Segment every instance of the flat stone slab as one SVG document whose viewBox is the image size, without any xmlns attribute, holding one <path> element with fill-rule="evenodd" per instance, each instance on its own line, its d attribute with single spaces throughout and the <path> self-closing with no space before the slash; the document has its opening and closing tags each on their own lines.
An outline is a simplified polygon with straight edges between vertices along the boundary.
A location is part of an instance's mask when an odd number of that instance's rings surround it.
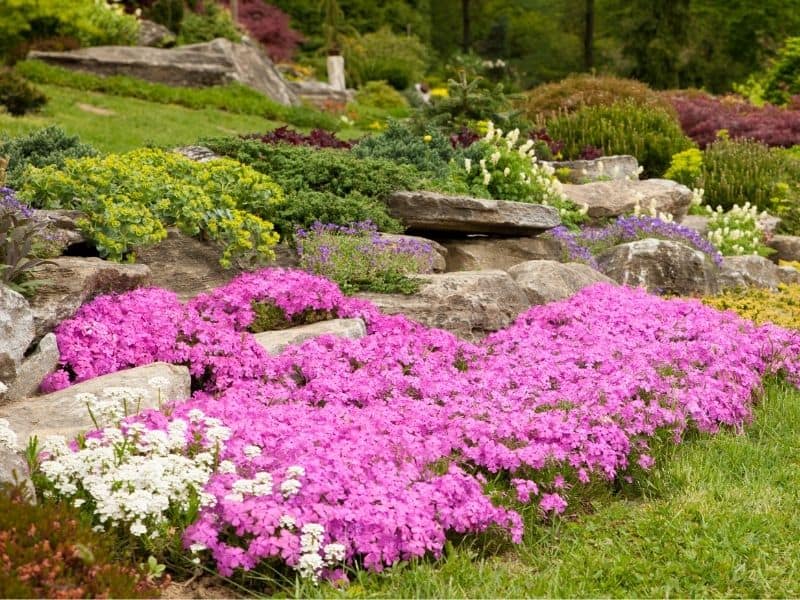
<svg viewBox="0 0 800 600">
<path fill-rule="evenodd" d="M 774 235 L 768 243 L 768 246 L 772 248 L 777 252 L 771 257 L 775 260 L 796 261 L 800 261 L 800 236 L 780 235 Z"/>
<path fill-rule="evenodd" d="M 494 269 L 507 270 L 515 265 L 532 260 L 551 260 L 560 261 L 565 254 L 566 250 L 560 241 L 549 236 L 525 237 L 497 237 L 478 236 L 460 239 L 444 240 L 440 243 L 447 249 L 447 272 Z"/>
<path fill-rule="evenodd" d="M 359 318 L 351 319 L 334 319 L 283 330 L 269 331 L 259 333 L 254 336 L 257 342 L 272 355 L 279 355 L 287 346 L 300 344 L 305 341 L 324 335 L 332 335 L 343 338 L 356 339 L 364 337 L 367 333 L 365 323 Z"/>
<path fill-rule="evenodd" d="M 558 212 L 553 208 L 537 204 L 481 199 L 464 196 L 453 196 L 427 191 L 408 192 L 402 190 L 391 195 L 386 201 L 390 214 L 399 220 L 410 230 L 442 232 L 477 233 L 521 236 L 526 235 L 533 236 L 560 225 L 561 221 Z"/>
<path fill-rule="evenodd" d="M 125 75 L 159 83 L 177 86 L 199 87 L 221 85 L 235 81 L 244 84 L 285 105 L 297 105 L 301 102 L 263 50 L 254 45 L 234 43 L 226 39 L 219 38 L 209 42 L 168 49 L 140 46 L 99 46 L 64 52 L 29 52 L 29 58 L 40 60 L 63 67 L 86 71 L 101 75 Z"/>
<path fill-rule="evenodd" d="M 487 334 L 505 327 L 530 305 L 525 293 L 504 270 L 481 270 L 415 276 L 423 283 L 418 293 L 410 295 L 365 293 L 358 296 L 370 301 L 386 314 L 402 314 L 429 327 L 445 329 L 465 339 L 476 341 L 481 339 Z"/>
<path fill-rule="evenodd" d="M 0 406 L 0 417 L 8 420 L 12 430 L 17 433 L 20 445 L 24 447 L 31 436 L 36 435 L 40 440 L 50 435 L 62 435 L 70 439 L 95 427 L 85 404 L 79 394 L 93 394 L 98 397 L 108 397 L 108 388 L 127 388 L 135 390 L 139 401 L 128 406 L 129 415 L 135 413 L 137 409 L 158 408 L 169 401 L 187 399 L 191 396 L 190 374 L 186 367 L 159 362 L 98 377 L 46 395 L 29 398 Z"/>
<path fill-rule="evenodd" d="M 593 182 L 581 185 L 565 184 L 562 187 L 563 194 L 572 201 L 588 206 L 588 218 L 597 220 L 616 217 L 633 213 L 638 203 L 644 214 L 648 214 L 652 206 L 658 212 L 671 214 L 676 222 L 680 222 L 687 213 L 692 199 L 692 192 L 689 188 L 671 180 L 659 179 L 649 179 L 640 181 L 621 180 Z"/>
</svg>

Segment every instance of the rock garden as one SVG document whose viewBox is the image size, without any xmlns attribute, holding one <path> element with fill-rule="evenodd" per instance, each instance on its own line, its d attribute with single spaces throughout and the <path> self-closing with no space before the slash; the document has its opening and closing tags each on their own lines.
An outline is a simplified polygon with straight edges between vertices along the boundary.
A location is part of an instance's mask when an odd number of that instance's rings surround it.
<svg viewBox="0 0 800 600">
<path fill-rule="evenodd" d="M 459 596 L 796 595 L 796 551 L 800 404 L 800 193 L 800 113 L 789 107 L 697 92 L 653 90 L 641 82 L 608 76 L 573 76 L 509 96 L 488 67 L 457 63 L 448 82 L 429 98 L 405 85 L 347 71 L 353 89 L 298 76 L 252 28 L 243 40 L 225 3 L 184 17 L 231 28 L 231 35 L 199 36 L 191 26 L 143 21 L 135 6 L 107 8 L 101 17 L 118 28 L 118 39 L 88 36 L 82 48 L 38 46 L 0 76 L 0 105 L 12 111 L 9 80 L 35 100 L 37 84 L 51 95 L 77 90 L 196 112 L 209 107 L 275 122 L 256 130 L 198 130 L 195 137 L 111 147 L 92 133 L 49 124 L 0 128 L 0 597 Z M 158 21 L 161 1 L 142 5 Z"/>
</svg>

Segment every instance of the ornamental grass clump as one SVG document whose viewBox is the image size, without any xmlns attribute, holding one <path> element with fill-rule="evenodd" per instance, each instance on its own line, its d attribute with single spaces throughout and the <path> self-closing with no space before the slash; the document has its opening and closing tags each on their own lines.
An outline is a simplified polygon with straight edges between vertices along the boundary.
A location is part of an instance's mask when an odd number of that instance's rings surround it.
<svg viewBox="0 0 800 600">
<path fill-rule="evenodd" d="M 220 264 L 227 268 L 234 262 L 251 265 L 273 258 L 272 246 L 279 240 L 271 222 L 262 218 L 283 202 L 283 190 L 269 178 L 233 160 L 220 159 L 200 164 L 174 153 L 151 149 L 142 149 L 124 154 L 95 158 L 67 159 L 63 166 L 30 167 L 25 174 L 20 196 L 38 208 L 66 208 L 81 210 L 86 216 L 77 222 L 86 237 L 94 243 L 101 256 L 116 261 L 134 261 L 137 247 L 155 244 L 166 237 L 166 227 L 175 226 L 188 235 L 204 237 L 218 242 L 222 248 Z"/>
<path fill-rule="evenodd" d="M 409 276 L 419 273 L 429 273 L 433 271 L 434 250 L 430 244 L 405 237 L 391 238 L 379 235 L 376 225 L 370 222 L 356 223 L 346 226 L 324 224 L 317 222 L 308 230 L 298 230 L 295 238 L 302 268 L 336 282 L 344 293 L 348 294 L 360 291 L 369 291 L 381 293 L 414 293 L 420 288 L 420 281 Z"/>
</svg>

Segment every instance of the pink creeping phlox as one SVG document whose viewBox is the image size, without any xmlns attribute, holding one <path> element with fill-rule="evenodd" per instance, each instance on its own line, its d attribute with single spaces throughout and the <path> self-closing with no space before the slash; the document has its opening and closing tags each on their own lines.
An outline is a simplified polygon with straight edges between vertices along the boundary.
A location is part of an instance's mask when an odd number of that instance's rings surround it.
<svg viewBox="0 0 800 600">
<path fill-rule="evenodd" d="M 795 332 L 752 323 L 689 300 L 664 300 L 640 290 L 597 284 L 568 300 L 529 309 L 507 328 L 474 345 L 398 316 L 384 317 L 369 303 L 344 297 L 331 282 L 295 271 L 269 269 L 245 275 L 182 306 L 162 290 L 145 290 L 95 300 L 57 330 L 64 372 L 81 379 L 159 359 L 187 364 L 203 389 L 187 401 L 175 403 L 170 418 L 153 412 L 139 418 L 154 429 L 195 409 L 221 420 L 233 433 L 220 452 L 227 467 L 215 473 L 204 491 L 217 498 L 183 534 L 186 547 L 205 548 L 223 575 L 271 559 L 295 566 L 301 562 L 301 528 L 318 523 L 324 527 L 324 544 L 343 544 L 347 562 L 359 558 L 370 570 L 424 554 L 440 555 L 448 532 L 478 532 L 493 528 L 504 530 L 518 543 L 523 535 L 519 506 L 535 502 L 543 514 L 565 512 L 571 490 L 593 480 L 629 479 L 653 464 L 650 442 L 658 432 L 669 432 L 676 444 L 688 428 L 714 433 L 721 427 L 743 428 L 766 375 L 783 371 L 795 382 L 800 371 L 800 338 Z M 271 301 L 290 317 L 309 308 L 330 311 L 341 317 L 361 316 L 368 323 L 368 335 L 360 341 L 323 336 L 269 357 L 246 330 L 253 320 L 252 300 Z M 300 466 L 303 474 L 268 494 L 240 494 L 241 480 L 266 472 L 278 483 Z M 484 484 L 497 473 L 510 479 L 507 493 L 489 496 Z"/>
</svg>

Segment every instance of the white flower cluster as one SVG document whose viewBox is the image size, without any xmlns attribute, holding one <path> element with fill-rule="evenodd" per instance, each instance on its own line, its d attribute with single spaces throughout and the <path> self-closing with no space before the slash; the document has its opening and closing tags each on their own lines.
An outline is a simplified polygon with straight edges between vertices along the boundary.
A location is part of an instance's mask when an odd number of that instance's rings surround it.
<svg viewBox="0 0 800 600">
<path fill-rule="evenodd" d="M 764 232 L 759 217 L 758 209 L 747 202 L 744 206 L 734 205 L 727 213 L 719 205 L 715 211 L 710 206 L 706 207 L 709 214 L 708 231 L 707 238 L 725 256 L 758 255 L 765 249 Z"/>
<path fill-rule="evenodd" d="M 9 422 L 5 419 L 0 419 L 0 448 L 5 448 L 16 452 L 20 449 L 18 443 L 18 438 L 16 433 L 11 428 Z"/>
<path fill-rule="evenodd" d="M 169 425 L 167 431 L 149 430 L 140 422 L 102 428 L 98 437 L 89 437 L 79 451 L 71 451 L 63 437 L 47 438 L 43 444 L 40 470 L 61 497 L 72 499 L 75 506 L 90 502 L 99 529 L 126 525 L 134 536 L 158 536 L 160 526 L 167 524 L 169 510 L 189 511 L 192 489 L 198 494 L 201 506 L 214 505 L 214 496 L 201 492 L 214 470 L 218 445 L 232 434 L 218 419 L 207 417 L 200 411 L 190 411 L 189 420 L 175 419 Z M 115 409 L 108 408 L 133 392 L 111 391 L 116 400 L 94 399 L 94 405 L 99 415 L 110 416 Z M 190 447 L 186 439 L 190 425 L 203 428 L 208 447 Z"/>
<path fill-rule="evenodd" d="M 345 559 L 345 546 L 339 543 L 330 543 L 323 547 L 322 543 L 324 536 L 324 527 L 316 523 L 307 523 L 302 527 L 300 540 L 301 546 L 301 556 L 295 568 L 303 578 L 307 578 L 317 581 L 322 567 L 331 567 Z"/>
<path fill-rule="evenodd" d="M 664 222 L 669 223 L 673 222 L 674 216 L 670 213 L 661 212 L 657 208 L 657 203 L 654 198 L 647 209 L 647 214 Z M 641 200 L 637 198 L 634 208 L 633 213 L 635 216 L 639 216 L 643 214 L 643 209 L 641 205 Z"/>
</svg>

